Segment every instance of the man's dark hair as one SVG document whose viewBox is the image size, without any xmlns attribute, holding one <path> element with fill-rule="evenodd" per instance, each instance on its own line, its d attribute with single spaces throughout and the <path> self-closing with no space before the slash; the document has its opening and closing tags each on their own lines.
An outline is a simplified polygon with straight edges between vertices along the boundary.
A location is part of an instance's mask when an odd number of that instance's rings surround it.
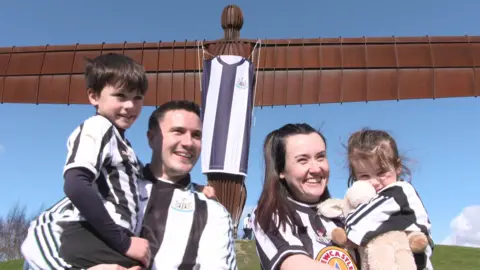
<svg viewBox="0 0 480 270">
<path fill-rule="evenodd" d="M 185 100 L 176 100 L 170 101 L 165 103 L 157 108 L 157 109 L 153 111 L 149 119 L 148 126 L 148 130 L 154 130 L 158 129 L 159 125 L 158 123 L 160 122 L 168 111 L 179 110 L 183 110 L 194 113 L 200 118 L 200 107 L 195 103 L 191 101 Z"/>
<path fill-rule="evenodd" d="M 143 66 L 137 63 L 127 56 L 114 53 L 107 53 L 99 56 L 93 59 L 86 59 L 85 76 L 85 80 L 87 89 L 91 89 L 98 94 L 108 85 L 121 89 L 128 92 L 135 92 L 137 91 L 144 96 L 148 88 L 148 81 Z"/>
</svg>

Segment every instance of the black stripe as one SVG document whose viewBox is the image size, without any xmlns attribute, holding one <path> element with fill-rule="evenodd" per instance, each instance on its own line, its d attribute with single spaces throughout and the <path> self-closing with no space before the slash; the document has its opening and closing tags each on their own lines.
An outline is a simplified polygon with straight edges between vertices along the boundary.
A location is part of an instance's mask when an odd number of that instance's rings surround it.
<svg viewBox="0 0 480 270">
<path fill-rule="evenodd" d="M 223 66 L 220 81 L 218 100 L 216 106 L 216 114 L 214 123 L 210 161 L 209 168 L 214 169 L 223 169 L 224 165 L 227 148 L 227 143 L 233 97 L 237 68 L 237 64 L 229 65 L 225 63 Z M 220 57 L 217 61 L 221 62 Z"/>
<path fill-rule="evenodd" d="M 38 228 L 35 230 L 34 231 L 34 235 L 37 245 L 38 246 L 42 256 L 45 261 L 51 268 L 51 269 L 55 269 L 55 268 L 51 263 L 49 259 L 47 259 L 44 249 L 44 248 L 41 243 L 38 235 L 37 229 L 41 229 L 42 228 Z M 47 248 L 49 248 L 48 243 L 47 241 Z"/>
<path fill-rule="evenodd" d="M 314 257 L 313 250 L 313 245 L 312 240 L 308 234 L 308 227 L 313 226 L 312 224 L 304 224 L 300 216 L 296 210 L 294 215 L 294 217 L 298 222 L 298 223 L 303 225 L 303 227 L 298 229 L 298 233 L 293 235 L 297 237 L 298 237 L 302 243 L 305 250 L 311 257 Z M 311 223 L 311 220 L 308 221 Z M 311 215 L 308 216 L 311 217 Z"/>
<path fill-rule="evenodd" d="M 210 79 L 211 65 L 211 60 L 204 60 L 203 63 L 202 85 L 202 90 L 201 95 L 202 101 L 201 120 L 203 123 L 205 111 L 207 100 L 206 102 L 206 98 L 208 93 L 208 88 Z"/>
<path fill-rule="evenodd" d="M 270 262 L 268 258 L 262 248 L 261 245 L 260 246 L 257 240 L 255 242 L 257 254 L 259 258 L 261 267 L 262 270 L 268 268 L 265 266 L 268 266 Z"/>
<path fill-rule="evenodd" d="M 207 223 L 208 215 L 207 202 L 198 198 L 198 194 L 194 193 L 195 203 L 195 209 L 193 215 L 193 219 L 188 241 L 182 261 L 178 268 L 179 269 L 191 269 L 195 266 L 198 253 L 200 239 Z"/>
<path fill-rule="evenodd" d="M 233 240 L 229 241 L 229 242 L 227 246 L 227 250 L 229 251 L 229 254 L 226 259 L 228 267 L 228 269 L 235 269 L 236 265 L 235 245 L 233 238 L 233 233 L 232 226 L 233 228 L 231 217 L 229 217 L 229 222 L 228 237 Z"/>
<path fill-rule="evenodd" d="M 156 254 L 158 251 L 163 241 L 168 217 L 168 213 L 174 192 L 174 189 L 166 189 L 159 185 L 160 181 L 155 181 L 153 183 L 149 201 L 145 211 L 143 224 L 140 237 L 147 239 L 150 245 L 151 254 Z M 148 175 L 147 167 L 143 172 Z M 152 256 L 152 265 L 155 256 Z"/>
<path fill-rule="evenodd" d="M 242 146 L 242 150 L 239 171 L 247 174 L 248 168 L 248 162 L 250 139 L 251 133 L 252 111 L 253 106 L 254 84 L 254 75 L 255 77 L 254 69 L 254 65 L 250 62 L 249 69 L 249 80 L 248 89 L 245 90 L 249 92 L 248 98 L 246 114 L 243 141 Z"/>
<path fill-rule="evenodd" d="M 100 169 L 100 164 L 106 163 L 108 164 L 110 160 L 104 161 L 102 162 L 103 155 L 103 151 L 106 145 L 110 143 L 111 139 L 115 136 L 114 133 L 113 129 L 113 125 L 111 125 L 106 132 L 103 137 L 101 143 L 100 148 L 98 151 L 97 161 L 95 166 L 97 171 L 100 172 L 101 168 Z"/>
<path fill-rule="evenodd" d="M 355 225 L 360 221 L 367 215 L 370 213 L 386 201 L 389 199 L 385 197 L 382 197 L 376 202 L 372 205 L 368 204 L 365 204 L 359 207 L 359 209 L 354 212 L 351 216 L 348 216 L 346 221 L 348 227 L 351 227 Z M 367 207 L 368 206 L 367 210 L 360 214 L 361 210 Z"/>
<path fill-rule="evenodd" d="M 134 210 L 133 208 L 134 213 L 138 213 L 139 211 L 137 188 L 137 182 L 134 178 L 133 175 L 137 173 L 138 172 L 134 172 L 134 166 L 137 166 L 137 163 L 133 163 L 131 162 L 129 157 L 123 154 L 122 152 L 124 152 L 128 153 L 128 148 L 124 145 L 120 143 L 118 143 L 118 147 L 119 153 L 122 159 L 122 163 L 125 168 L 125 172 L 128 177 L 128 182 L 130 190 L 130 192 L 132 195 L 135 207 Z M 128 219 L 129 225 L 131 222 L 132 213 L 129 208 L 128 214 L 126 217 Z M 128 208 L 128 202 L 126 198 L 125 199 L 125 205 L 128 210 L 129 206 Z M 127 192 L 123 192 L 124 195 Z M 131 224 L 134 225 L 136 224 Z"/>
<path fill-rule="evenodd" d="M 278 270 L 285 259 L 289 256 L 296 254 L 305 254 L 302 252 L 305 252 L 302 246 L 292 245 L 290 246 L 285 246 L 279 250 L 269 263 L 268 265 L 268 269 L 272 269 Z M 287 255 L 284 254 L 285 251 L 289 251 L 289 254 Z M 274 265 L 276 265 L 276 268 L 273 268 Z"/>
</svg>

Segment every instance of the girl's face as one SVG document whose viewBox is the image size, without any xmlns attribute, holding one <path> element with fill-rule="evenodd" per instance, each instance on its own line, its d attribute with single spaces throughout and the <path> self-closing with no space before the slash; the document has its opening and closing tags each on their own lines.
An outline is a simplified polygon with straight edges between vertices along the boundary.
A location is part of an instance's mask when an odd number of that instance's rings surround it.
<svg viewBox="0 0 480 270">
<path fill-rule="evenodd" d="M 352 162 L 353 172 L 354 170 L 356 181 L 368 181 L 375 189 L 378 192 L 387 186 L 397 181 L 397 177 L 400 172 L 393 167 L 393 165 L 386 169 L 380 167 L 378 162 L 373 162 L 369 160 L 361 161 Z"/>
<path fill-rule="evenodd" d="M 326 154 L 326 146 L 321 136 L 316 133 L 311 133 L 307 135 L 300 134 L 287 137 L 285 142 L 286 148 L 285 166 L 284 171 L 280 173 L 280 178 L 285 179 L 288 186 L 296 199 L 306 203 L 317 203 L 324 192 L 328 183 L 329 171 L 329 166 Z"/>
</svg>

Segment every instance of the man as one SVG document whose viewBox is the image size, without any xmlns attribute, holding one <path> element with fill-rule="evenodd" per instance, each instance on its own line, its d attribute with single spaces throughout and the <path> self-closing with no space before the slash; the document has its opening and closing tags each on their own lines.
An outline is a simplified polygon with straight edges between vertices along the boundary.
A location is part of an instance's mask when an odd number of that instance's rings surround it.
<svg viewBox="0 0 480 270">
<path fill-rule="evenodd" d="M 151 163 L 144 166 L 143 177 L 153 183 L 146 188 L 151 190 L 145 212 L 142 231 L 140 237 L 148 239 L 153 258 L 152 269 L 236 269 L 236 259 L 232 229 L 231 217 L 224 207 L 216 201 L 208 199 L 199 191 L 197 186 L 191 182 L 190 173 L 199 158 L 201 150 L 202 128 L 200 117 L 200 109 L 195 103 L 188 101 L 171 101 L 161 106 L 153 112 L 149 120 L 147 136 L 152 152 Z"/>
<path fill-rule="evenodd" d="M 193 184 L 190 179 L 190 172 L 198 160 L 201 150 L 202 125 L 200 118 L 200 109 L 195 103 L 188 101 L 170 101 L 161 106 L 152 113 L 149 120 L 147 135 L 149 144 L 152 150 L 152 158 L 150 164 L 146 164 L 142 172 L 143 180 L 139 185 L 141 195 L 139 199 L 139 220 L 144 220 L 140 230 L 140 237 L 148 240 L 152 257 L 150 269 L 195 269 L 230 270 L 237 269 L 231 218 L 229 214 L 221 204 L 206 197 L 205 194 L 210 197 L 214 195 L 210 189 L 202 191 L 203 187 Z M 102 270 L 110 269 L 123 270 L 128 268 L 112 264 L 100 264 L 89 269 Z M 141 270 L 139 266 L 128 269 Z"/>
<path fill-rule="evenodd" d="M 247 215 L 243 220 L 243 228 L 244 234 L 242 239 L 245 240 L 243 239 L 251 240 L 252 229 L 251 224 L 251 216 L 252 215 L 248 214 Z"/>
</svg>

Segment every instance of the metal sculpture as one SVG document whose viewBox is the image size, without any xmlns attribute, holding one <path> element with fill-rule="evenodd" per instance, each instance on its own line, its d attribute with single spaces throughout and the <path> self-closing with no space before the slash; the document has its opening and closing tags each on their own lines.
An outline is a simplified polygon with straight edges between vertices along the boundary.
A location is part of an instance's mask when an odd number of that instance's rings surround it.
<svg viewBox="0 0 480 270">
<path fill-rule="evenodd" d="M 144 65 L 147 71 L 150 88 L 145 99 L 145 106 L 156 106 L 172 99 L 189 99 L 201 104 L 201 84 L 202 60 L 221 54 L 235 54 L 245 57 L 252 56 L 257 69 L 255 106 L 269 106 L 370 101 L 466 97 L 477 97 L 480 93 L 480 77 L 477 73 L 480 60 L 480 36 L 428 37 L 400 37 L 322 38 L 275 40 L 264 39 L 258 47 L 262 55 L 252 55 L 256 40 L 240 39 L 240 30 L 243 24 L 242 10 L 235 6 L 227 6 L 222 12 L 222 26 L 225 32 L 224 39 L 212 41 L 181 41 L 149 43 L 98 44 L 86 45 L 79 44 L 64 46 L 49 45 L 41 46 L 0 48 L 0 103 L 64 104 L 88 104 L 83 80 L 84 58 L 111 52 L 123 53 Z M 231 213 L 236 227 L 246 199 L 246 191 L 243 177 L 238 175 L 218 174 L 207 174 L 208 181 L 216 189 L 220 201 Z"/>
</svg>

